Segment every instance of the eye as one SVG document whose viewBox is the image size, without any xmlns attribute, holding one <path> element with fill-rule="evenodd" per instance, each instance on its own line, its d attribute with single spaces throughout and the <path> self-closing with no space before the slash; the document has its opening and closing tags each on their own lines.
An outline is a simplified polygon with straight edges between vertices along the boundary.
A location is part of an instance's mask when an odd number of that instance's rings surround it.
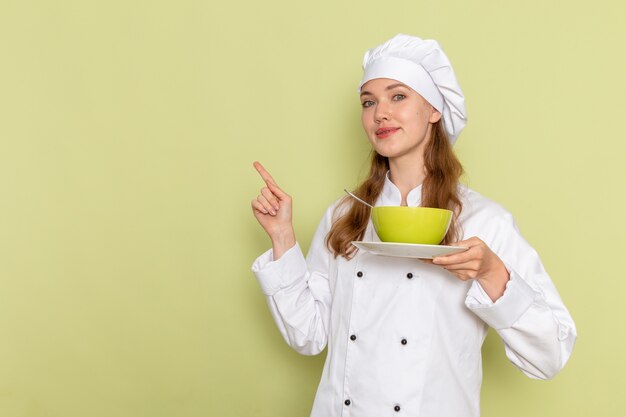
<svg viewBox="0 0 626 417">
<path fill-rule="evenodd" d="M 393 96 L 393 100 L 396 101 L 400 101 L 406 98 L 406 96 L 402 94 L 397 94 Z"/>
<path fill-rule="evenodd" d="M 371 107 L 374 103 L 374 102 L 370 100 L 366 100 L 362 102 L 362 107 L 365 108 Z"/>
</svg>

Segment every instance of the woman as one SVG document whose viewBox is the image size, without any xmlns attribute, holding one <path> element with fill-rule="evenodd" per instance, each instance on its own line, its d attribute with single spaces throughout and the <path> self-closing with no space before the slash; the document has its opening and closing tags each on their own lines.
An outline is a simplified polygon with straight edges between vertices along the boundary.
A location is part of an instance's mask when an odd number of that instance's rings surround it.
<svg viewBox="0 0 626 417">
<path fill-rule="evenodd" d="M 305 260 L 295 238 L 291 220 L 292 201 L 258 162 L 254 164 L 267 185 L 252 203 L 253 213 L 271 239 L 273 248 L 258 258 L 252 266 L 277 324 L 287 343 L 302 354 L 318 354 L 328 345 L 327 357 L 311 415 L 316 417 L 405 415 L 410 416 L 478 416 L 481 379 L 481 347 L 490 325 L 502 337 L 508 359 L 530 378 L 550 379 L 564 366 L 571 353 L 576 336 L 575 326 L 537 255 L 520 234 L 510 214 L 500 206 L 457 182 L 463 171 L 451 148 L 465 122 L 464 98 L 447 57 L 435 41 L 400 35 L 364 54 L 364 76 L 360 86 L 363 127 L 374 149 L 369 177 L 356 189 L 357 196 L 376 205 L 403 205 L 448 208 L 454 211 L 454 219 L 443 243 L 469 247 L 465 252 L 437 257 L 431 261 L 379 256 L 358 250 L 349 242 L 357 240 L 379 241 L 370 221 L 370 208 L 345 197 L 326 210 Z"/>
</svg>

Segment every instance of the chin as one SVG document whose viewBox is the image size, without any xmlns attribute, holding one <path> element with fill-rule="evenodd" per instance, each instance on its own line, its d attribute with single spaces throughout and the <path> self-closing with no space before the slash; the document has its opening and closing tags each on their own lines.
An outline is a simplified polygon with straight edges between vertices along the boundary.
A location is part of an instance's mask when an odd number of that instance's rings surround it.
<svg viewBox="0 0 626 417">
<path fill-rule="evenodd" d="M 382 147 L 374 147 L 374 150 L 380 155 L 384 157 L 390 158 L 394 158 L 399 156 L 403 153 L 399 151 L 394 149 L 390 149 Z"/>
<path fill-rule="evenodd" d="M 392 153 L 380 151 L 381 150 L 375 150 L 378 155 L 388 158 L 392 158 L 395 156 Z"/>
</svg>

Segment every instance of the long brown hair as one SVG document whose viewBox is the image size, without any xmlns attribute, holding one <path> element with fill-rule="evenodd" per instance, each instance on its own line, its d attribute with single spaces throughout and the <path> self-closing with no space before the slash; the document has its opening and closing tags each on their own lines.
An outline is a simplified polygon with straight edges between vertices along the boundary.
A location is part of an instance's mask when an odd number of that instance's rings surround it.
<svg viewBox="0 0 626 417">
<path fill-rule="evenodd" d="M 452 149 L 445 130 L 442 118 L 432 126 L 433 127 L 430 139 L 426 145 L 424 153 L 424 163 L 426 171 L 426 176 L 422 186 L 421 206 L 428 207 L 444 208 L 453 210 L 453 217 L 447 233 L 443 240 L 442 244 L 448 244 L 460 239 L 462 234 L 458 220 L 462 208 L 462 204 L 458 194 L 459 177 L 463 174 L 462 166 Z M 371 209 L 346 196 L 342 200 L 337 207 L 335 214 L 341 209 L 347 207 L 347 211 L 334 222 L 326 238 L 326 246 L 333 252 L 335 257 L 340 255 L 349 260 L 354 255 L 357 249 L 350 243 L 356 240 L 362 240 L 369 222 Z M 369 175 L 357 188 L 353 193 L 373 206 L 382 191 L 389 166 L 388 158 L 380 155 L 373 150 Z"/>
</svg>

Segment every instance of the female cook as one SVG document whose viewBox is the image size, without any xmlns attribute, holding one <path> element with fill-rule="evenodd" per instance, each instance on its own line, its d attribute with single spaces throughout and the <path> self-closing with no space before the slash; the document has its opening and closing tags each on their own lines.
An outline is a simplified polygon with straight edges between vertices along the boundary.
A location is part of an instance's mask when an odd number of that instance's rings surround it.
<svg viewBox="0 0 626 417">
<path fill-rule="evenodd" d="M 500 206 L 459 183 L 462 168 L 451 148 L 466 122 L 464 98 L 448 59 L 437 42 L 400 34 L 366 53 L 363 61 L 364 75 L 359 87 L 363 127 L 373 149 L 370 175 L 355 191 L 356 195 L 376 206 L 402 205 L 447 208 L 454 211 L 453 221 L 443 243 L 469 247 L 467 251 L 426 261 L 374 255 L 354 248 L 352 241 L 379 241 L 370 220 L 370 208 L 345 196 L 327 210 L 315 234 L 306 260 L 296 241 L 292 225 L 292 201 L 258 162 L 254 164 L 267 185 L 252 203 L 253 213 L 271 239 L 273 247 L 254 262 L 253 270 L 268 301 L 270 311 L 287 343 L 302 354 L 315 355 L 328 346 L 327 356 L 311 417 L 365 416 L 480 416 L 481 348 L 489 325 L 502 337 L 508 359 L 530 378 L 551 379 L 568 361 L 577 335 L 574 323 L 533 248 L 521 236 L 511 215 Z"/>
</svg>

